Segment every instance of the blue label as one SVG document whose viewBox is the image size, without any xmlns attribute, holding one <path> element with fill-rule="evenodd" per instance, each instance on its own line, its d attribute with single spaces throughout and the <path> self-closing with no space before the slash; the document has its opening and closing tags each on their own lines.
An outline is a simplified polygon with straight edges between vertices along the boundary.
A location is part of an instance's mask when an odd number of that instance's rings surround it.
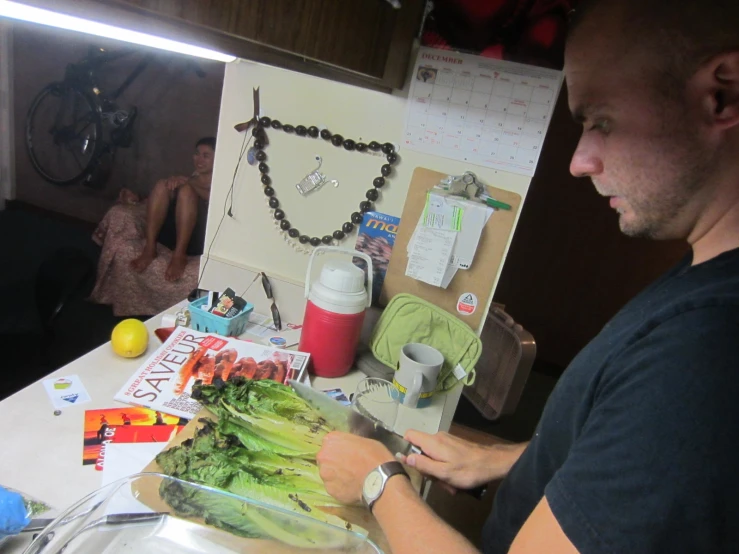
<svg viewBox="0 0 739 554">
<path fill-rule="evenodd" d="M 273 337 L 269 339 L 271 343 L 277 346 L 282 346 L 286 345 L 287 340 L 281 337 Z"/>
</svg>

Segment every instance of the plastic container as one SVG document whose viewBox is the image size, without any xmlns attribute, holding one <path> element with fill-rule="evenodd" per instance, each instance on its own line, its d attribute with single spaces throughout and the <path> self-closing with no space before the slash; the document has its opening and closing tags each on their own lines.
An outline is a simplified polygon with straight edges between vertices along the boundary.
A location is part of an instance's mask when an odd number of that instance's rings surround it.
<svg viewBox="0 0 739 554">
<path fill-rule="evenodd" d="M 115 482 L 83 498 L 46 527 L 26 550 L 24 554 L 101 554 L 133 553 L 140 554 L 158 554 L 175 552 L 179 554 L 231 554 L 309 552 L 348 552 L 360 554 L 382 553 L 376 545 L 360 533 L 331 525 L 261 502 L 209 487 L 191 483 L 156 473 L 141 473 Z M 227 524 L 252 534 L 251 538 L 236 535 L 217 525 L 224 514 L 229 518 Z M 177 510 L 164 501 L 162 492 L 178 499 Z M 207 517 L 209 525 L 202 518 L 211 508 Z"/>
<path fill-rule="evenodd" d="M 189 309 L 191 321 L 190 326 L 191 328 L 199 331 L 213 333 L 224 336 L 230 336 L 237 337 L 243 333 L 249 320 L 249 316 L 253 310 L 253 305 L 247 302 L 243 311 L 236 316 L 231 318 L 226 318 L 212 314 L 202 309 L 208 299 L 207 296 L 194 301 L 189 304 Z"/>
<path fill-rule="evenodd" d="M 305 286 L 305 294 L 308 299 L 303 324 L 300 343 L 298 349 L 311 354 L 311 369 L 314 374 L 321 377 L 339 377 L 345 375 L 353 364 L 366 310 L 372 300 L 372 259 L 365 254 L 356 251 L 331 247 L 318 247 L 314 251 L 309 262 Z M 362 258 L 368 265 L 368 282 L 365 287 L 365 272 L 348 260 L 329 259 L 324 264 L 318 281 L 311 284 L 311 276 L 314 259 L 318 253 L 334 252 Z"/>
</svg>

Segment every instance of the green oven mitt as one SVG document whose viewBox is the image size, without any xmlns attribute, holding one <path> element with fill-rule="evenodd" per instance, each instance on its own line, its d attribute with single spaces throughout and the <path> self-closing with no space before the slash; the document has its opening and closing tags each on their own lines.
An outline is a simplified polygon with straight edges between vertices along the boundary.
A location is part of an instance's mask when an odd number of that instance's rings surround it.
<svg viewBox="0 0 739 554">
<path fill-rule="evenodd" d="M 397 294 L 387 305 L 374 330 L 370 343 L 370 347 L 375 357 L 393 370 L 397 370 L 401 347 L 408 343 L 420 343 L 428 345 L 441 352 L 445 360 L 438 379 L 436 391 L 448 391 L 461 382 L 468 386 L 474 382 L 475 374 L 474 368 L 482 352 L 482 344 L 479 338 L 470 327 L 448 312 L 418 297 L 408 294 Z"/>
</svg>

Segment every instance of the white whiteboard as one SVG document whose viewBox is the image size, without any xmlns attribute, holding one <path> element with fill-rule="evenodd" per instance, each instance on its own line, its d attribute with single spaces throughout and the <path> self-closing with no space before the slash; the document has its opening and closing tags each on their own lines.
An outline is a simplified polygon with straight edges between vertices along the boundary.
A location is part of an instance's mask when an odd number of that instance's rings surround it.
<svg viewBox="0 0 739 554">
<path fill-rule="evenodd" d="M 284 123 L 323 127 L 355 140 L 399 143 L 399 163 L 395 165 L 374 209 L 395 216 L 400 216 L 413 170 L 418 166 L 458 175 L 467 170 L 475 171 L 483 182 L 514 191 L 525 197 L 531 178 L 411 151 L 401 145 L 407 97 L 400 94 L 392 95 L 360 88 L 251 62 L 239 61 L 226 67 L 206 243 L 206 253 L 212 241 L 211 253 L 234 264 L 265 271 L 273 277 L 298 284 L 304 281 L 308 257 L 293 250 L 276 230 L 263 193 L 258 170 L 244 162 L 237 176 L 233 198 L 233 217 L 226 216 L 214 242 L 215 233 L 222 216 L 243 136 L 234 130 L 234 125 L 252 118 L 252 88 L 260 87 L 261 113 Z M 265 150 L 274 188 L 291 224 L 310 236 L 322 236 L 340 228 L 364 198 L 383 162 L 382 158 L 345 151 L 319 139 L 303 138 L 273 130 L 268 135 L 270 143 Z M 324 158 L 322 169 L 330 179 L 336 179 L 341 183 L 337 189 L 327 185 L 313 195 L 303 197 L 295 190 L 295 184 L 316 167 L 314 160 L 316 153 Z M 353 235 L 341 244 L 352 249 L 356 239 Z"/>
</svg>

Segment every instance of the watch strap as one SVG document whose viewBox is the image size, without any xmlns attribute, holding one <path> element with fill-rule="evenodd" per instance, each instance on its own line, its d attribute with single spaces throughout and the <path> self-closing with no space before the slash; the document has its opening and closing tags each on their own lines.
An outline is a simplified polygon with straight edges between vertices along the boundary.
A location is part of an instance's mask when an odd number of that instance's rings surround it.
<svg viewBox="0 0 739 554">
<path fill-rule="evenodd" d="M 384 492 L 387 481 L 393 476 L 401 474 L 410 479 L 402 464 L 398 461 L 389 461 L 391 462 L 386 462 L 377 467 L 377 471 L 379 471 L 383 477 L 382 489 L 378 495 L 373 499 L 366 501 L 367 506 L 371 512 L 373 507 L 376 502 L 377 502 Z"/>
</svg>

